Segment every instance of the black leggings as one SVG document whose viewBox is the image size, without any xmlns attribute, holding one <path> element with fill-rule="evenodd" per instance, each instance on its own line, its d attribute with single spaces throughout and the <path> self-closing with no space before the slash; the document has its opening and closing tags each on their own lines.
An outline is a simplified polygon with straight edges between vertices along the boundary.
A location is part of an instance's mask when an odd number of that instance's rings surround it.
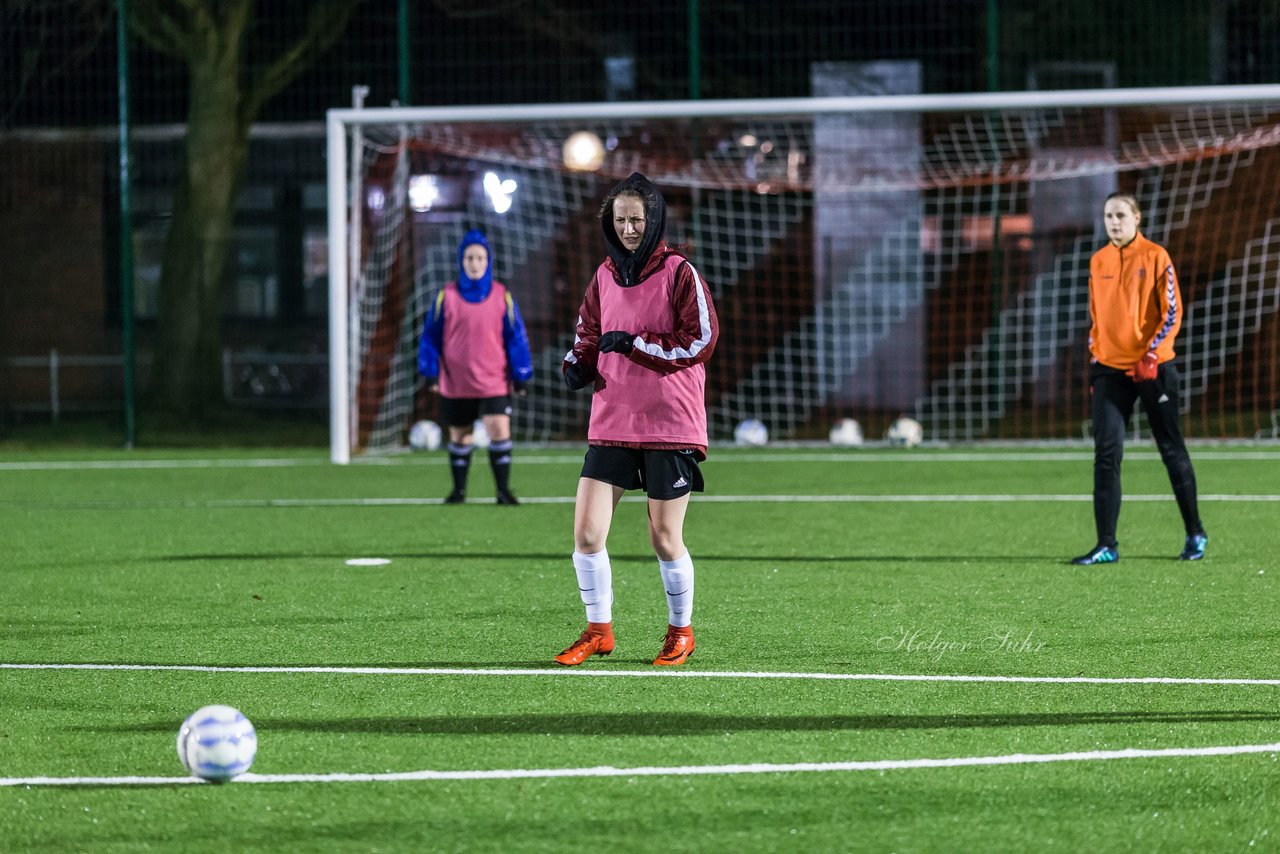
<svg viewBox="0 0 1280 854">
<path fill-rule="evenodd" d="M 1178 389 L 1179 375 L 1173 363 L 1160 364 L 1156 381 L 1138 383 L 1120 370 L 1097 364 L 1091 368 L 1091 409 L 1095 449 L 1093 501 L 1098 544 L 1114 546 L 1121 501 L 1121 484 L 1120 473 L 1124 442 L 1135 400 L 1140 399 L 1168 474 L 1187 534 L 1202 533 L 1202 527 L 1198 512 L 1195 473 L 1181 432 Z"/>
</svg>

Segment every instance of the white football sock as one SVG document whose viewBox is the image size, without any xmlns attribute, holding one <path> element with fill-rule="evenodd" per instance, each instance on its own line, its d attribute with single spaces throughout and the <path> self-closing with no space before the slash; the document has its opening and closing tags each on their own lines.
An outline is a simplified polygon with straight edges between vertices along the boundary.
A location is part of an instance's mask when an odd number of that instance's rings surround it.
<svg viewBox="0 0 1280 854">
<path fill-rule="evenodd" d="M 582 554 L 575 550 L 572 557 L 577 578 L 580 595 L 586 608 L 587 622 L 602 623 L 611 622 L 611 608 L 613 601 L 611 566 L 607 550 L 591 554 Z"/>
<path fill-rule="evenodd" d="M 693 607 L 694 587 L 694 565 L 687 551 L 684 555 L 673 561 L 658 560 L 668 605 L 670 626 L 685 627 L 690 626 Z"/>
</svg>

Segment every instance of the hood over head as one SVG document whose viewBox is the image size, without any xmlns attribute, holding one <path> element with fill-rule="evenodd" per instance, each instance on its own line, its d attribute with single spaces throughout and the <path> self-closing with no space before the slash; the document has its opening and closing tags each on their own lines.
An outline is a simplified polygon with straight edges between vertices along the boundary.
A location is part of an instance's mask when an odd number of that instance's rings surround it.
<svg viewBox="0 0 1280 854">
<path fill-rule="evenodd" d="M 476 229 L 467 231 L 459 246 L 457 254 L 458 268 L 457 284 L 460 293 L 467 302 L 481 302 L 488 296 L 492 287 L 493 254 L 483 231 Z M 478 279 L 469 279 L 462 261 L 467 247 L 477 244 L 483 246 L 488 256 L 488 263 L 482 276 Z"/>
<path fill-rule="evenodd" d="M 634 285 L 653 253 L 663 241 L 665 232 L 666 208 L 665 201 L 656 186 L 640 172 L 633 172 L 630 176 L 614 187 L 603 203 L 600 212 L 601 224 L 608 253 L 620 275 L 624 286 Z M 618 237 L 613 224 L 613 202 L 622 194 L 635 195 L 643 199 L 646 215 L 646 229 L 639 247 L 633 252 L 627 251 Z"/>
</svg>

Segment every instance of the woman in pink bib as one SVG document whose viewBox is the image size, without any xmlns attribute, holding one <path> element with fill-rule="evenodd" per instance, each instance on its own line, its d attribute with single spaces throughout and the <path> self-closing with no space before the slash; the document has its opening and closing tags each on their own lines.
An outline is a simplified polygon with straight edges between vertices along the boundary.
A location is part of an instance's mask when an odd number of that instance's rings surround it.
<svg viewBox="0 0 1280 854">
<path fill-rule="evenodd" d="M 523 320 L 511 292 L 493 277 L 492 252 L 483 232 L 473 229 L 465 234 L 458 248 L 458 277 L 439 290 L 432 300 L 425 316 L 417 366 L 429 390 L 439 395 L 439 418 L 448 428 L 448 450 L 453 488 L 444 501 L 447 505 L 464 503 L 473 446 L 473 424 L 480 419 L 490 439 L 489 456 L 495 484 L 496 504 L 513 506 L 519 503 L 509 488 L 513 443 L 511 432 L 512 395 L 524 397 L 533 372 L 531 350 Z"/>
<path fill-rule="evenodd" d="M 644 489 L 648 497 L 649 536 L 659 563 L 670 619 L 663 645 L 653 664 L 663 666 L 683 664 L 696 648 L 691 625 L 695 570 L 682 536 L 690 492 L 704 490 L 699 463 L 707 458 L 706 365 L 717 343 L 718 323 L 709 287 L 685 256 L 664 241 L 666 205 L 659 191 L 645 176 L 635 172 L 608 194 L 599 211 L 607 256 L 588 285 L 577 322 L 573 349 L 565 356 L 562 371 L 571 390 L 593 386 L 588 445 L 576 495 L 573 562 L 587 618 L 587 630 L 554 660 L 563 665 L 578 665 L 591 656 L 613 652 L 611 568 L 606 543 L 615 508 L 626 489 Z"/>
</svg>

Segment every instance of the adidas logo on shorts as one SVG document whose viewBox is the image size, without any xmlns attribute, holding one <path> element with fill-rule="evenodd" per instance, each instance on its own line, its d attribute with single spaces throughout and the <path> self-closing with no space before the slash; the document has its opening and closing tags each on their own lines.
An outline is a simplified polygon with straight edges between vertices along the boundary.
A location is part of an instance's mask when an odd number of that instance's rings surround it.
<svg viewBox="0 0 1280 854">
<path fill-rule="evenodd" d="M 677 481 L 672 484 L 672 489 L 680 488 L 688 486 L 688 482 L 685 477 L 681 476 Z"/>
</svg>

